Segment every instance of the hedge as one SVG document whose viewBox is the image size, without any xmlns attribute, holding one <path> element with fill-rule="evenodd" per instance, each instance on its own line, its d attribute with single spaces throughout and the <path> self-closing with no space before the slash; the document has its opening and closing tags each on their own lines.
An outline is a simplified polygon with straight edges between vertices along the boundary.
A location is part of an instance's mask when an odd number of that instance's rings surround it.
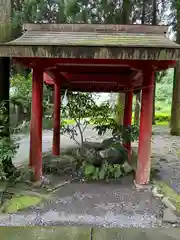
<svg viewBox="0 0 180 240">
<path fill-rule="evenodd" d="M 170 122 L 171 118 L 170 114 L 164 113 L 156 113 L 155 116 L 155 120 L 159 122 Z"/>
<path fill-rule="evenodd" d="M 156 122 L 159 123 L 165 123 L 165 124 L 170 122 L 170 118 L 171 118 L 170 114 L 166 113 L 156 113 L 155 118 Z M 52 129 L 53 127 L 53 118 L 49 119 L 44 119 L 43 124 L 43 128 L 46 129 Z M 72 124 L 76 122 L 70 119 L 69 119 L 67 120 L 66 120 L 68 124 Z M 132 124 L 134 121 L 134 116 L 132 116 L 133 120 L 132 118 Z M 91 121 L 91 125 L 92 124 L 95 122 Z"/>
</svg>

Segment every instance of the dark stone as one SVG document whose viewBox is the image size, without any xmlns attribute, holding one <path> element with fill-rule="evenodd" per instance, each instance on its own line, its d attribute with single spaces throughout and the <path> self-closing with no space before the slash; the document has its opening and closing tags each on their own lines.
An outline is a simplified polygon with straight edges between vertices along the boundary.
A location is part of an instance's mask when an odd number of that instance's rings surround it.
<svg viewBox="0 0 180 240">
<path fill-rule="evenodd" d="M 110 164 L 123 164 L 126 160 L 127 162 L 127 158 L 125 152 L 125 148 L 123 153 L 123 151 L 124 150 L 120 151 L 119 150 L 113 147 L 107 149 L 106 150 L 100 151 L 100 156 L 102 157 L 104 161 L 106 161 Z"/>
<path fill-rule="evenodd" d="M 91 148 L 93 149 L 86 149 L 84 150 L 83 159 L 88 162 L 96 166 L 101 166 L 103 162 L 103 160 L 100 155 L 99 152 L 100 151 L 96 151 L 98 150 Z"/>
<path fill-rule="evenodd" d="M 76 168 L 76 164 L 75 160 L 72 156 L 66 155 L 65 154 L 58 157 L 46 156 L 43 160 L 43 172 L 46 174 L 52 173 L 56 175 L 63 175 L 69 173 L 71 173 L 70 174 L 74 172 Z"/>
<path fill-rule="evenodd" d="M 110 139 L 106 139 L 101 143 L 89 142 L 85 142 L 83 150 L 82 148 L 77 148 L 69 149 L 63 154 L 59 157 L 52 157 L 52 155 L 44 157 L 43 160 L 43 168 L 45 173 L 52 173 L 56 174 L 61 175 L 64 173 L 74 173 L 78 168 L 78 164 L 80 168 L 82 163 L 81 160 L 88 162 L 92 164 L 97 167 L 101 167 L 105 162 L 108 162 L 108 164 L 117 164 L 122 165 L 128 160 L 128 156 L 127 151 L 120 143 L 113 145 L 114 143 L 114 139 L 112 138 L 108 138 Z"/>
<path fill-rule="evenodd" d="M 98 147 L 96 147 L 97 145 L 96 146 L 97 143 L 92 142 L 92 144 L 89 144 L 91 142 L 88 142 L 88 148 L 86 149 L 85 150 L 84 159 L 87 159 L 87 161 L 97 166 L 101 166 L 103 163 L 107 161 L 110 164 L 122 164 L 126 161 L 128 160 L 128 156 L 127 151 L 120 143 L 118 145 L 117 143 L 115 147 L 111 146 L 114 144 L 114 139 L 112 138 L 108 138 L 110 139 L 105 139 L 102 143 L 98 143 Z M 91 147 L 95 146 L 95 147 L 90 149 L 90 145 Z M 87 146 L 86 144 L 85 147 Z"/>
<path fill-rule="evenodd" d="M 103 150 L 104 150 L 110 147 L 114 142 L 113 138 L 109 138 L 107 139 L 106 139 L 101 142 L 93 142 L 87 141 L 84 143 L 84 147 L 90 149 L 92 148 L 98 151 Z"/>
<path fill-rule="evenodd" d="M 176 215 L 170 210 L 172 209 L 166 208 L 165 208 L 163 212 L 163 222 L 173 223 L 177 223 L 178 219 Z"/>
<path fill-rule="evenodd" d="M 110 147 L 110 145 L 111 147 L 114 142 L 114 138 L 107 138 L 109 139 L 105 139 L 102 143 L 101 146 L 102 144 L 102 149 L 106 149 Z"/>
<path fill-rule="evenodd" d="M 102 143 L 98 142 L 91 142 L 87 141 L 84 143 L 84 147 L 87 149 L 91 149 L 102 150 Z"/>
</svg>

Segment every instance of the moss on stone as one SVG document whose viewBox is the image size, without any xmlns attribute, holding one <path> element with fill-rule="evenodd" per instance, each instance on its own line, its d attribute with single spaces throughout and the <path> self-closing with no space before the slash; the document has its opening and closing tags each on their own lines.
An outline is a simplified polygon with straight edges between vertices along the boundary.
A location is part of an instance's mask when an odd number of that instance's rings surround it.
<svg viewBox="0 0 180 240">
<path fill-rule="evenodd" d="M 4 43 L 9 41 L 11 40 L 12 32 L 12 28 L 11 23 L 7 23 L 5 24 L 1 24 L 0 27 L 0 43 Z"/>
<path fill-rule="evenodd" d="M 175 206 L 178 213 L 180 213 L 180 195 L 178 194 L 171 188 L 165 183 L 161 181 L 162 182 L 156 182 L 156 185 L 158 189 L 164 196 L 169 198 L 169 199 Z"/>
<path fill-rule="evenodd" d="M 2 212 L 7 213 L 14 213 L 28 208 L 36 205 L 40 203 L 43 199 L 42 197 L 38 196 L 33 196 L 24 195 L 20 196 L 15 196 L 11 199 L 6 202 L 5 203 L 2 208 Z"/>
</svg>

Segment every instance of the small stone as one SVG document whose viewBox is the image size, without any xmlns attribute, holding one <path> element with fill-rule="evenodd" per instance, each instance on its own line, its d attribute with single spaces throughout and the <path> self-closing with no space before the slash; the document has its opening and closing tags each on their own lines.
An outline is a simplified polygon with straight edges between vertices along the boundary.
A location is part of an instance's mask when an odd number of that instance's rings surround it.
<svg viewBox="0 0 180 240">
<path fill-rule="evenodd" d="M 132 168 L 126 161 L 122 166 L 124 171 L 126 174 L 131 173 L 133 169 Z"/>
<path fill-rule="evenodd" d="M 161 220 L 157 220 L 157 224 L 159 228 L 160 227 L 162 226 L 162 221 Z"/>
<path fill-rule="evenodd" d="M 159 198 L 163 198 L 163 194 L 160 194 L 158 191 L 157 187 L 154 187 L 152 190 L 152 192 L 153 196 Z"/>
<path fill-rule="evenodd" d="M 176 209 L 176 208 L 171 202 L 169 199 L 170 198 L 164 197 L 162 200 L 162 202 L 166 207 L 172 209 L 170 210 L 175 211 Z"/>
<path fill-rule="evenodd" d="M 84 142 L 84 147 L 87 149 L 94 149 L 98 150 L 102 149 L 102 144 L 103 143 L 99 142 L 91 141 L 93 142 L 87 141 Z"/>
<path fill-rule="evenodd" d="M 166 208 L 165 207 L 163 214 L 163 222 L 171 223 L 175 224 L 173 223 L 177 223 L 178 220 L 176 215 L 170 210 L 172 209 Z"/>
<path fill-rule="evenodd" d="M 146 191 L 150 192 L 151 190 L 151 185 L 149 184 L 144 184 L 140 185 L 142 184 L 137 184 L 135 180 L 133 181 L 134 183 L 134 185 L 137 191 Z"/>
<path fill-rule="evenodd" d="M 173 224 L 172 227 L 174 228 L 178 227 L 178 224 Z"/>
<path fill-rule="evenodd" d="M 41 181 L 37 181 L 32 184 L 33 187 L 36 188 L 40 188 L 42 185 L 42 181 L 40 180 Z"/>
<path fill-rule="evenodd" d="M 49 185 L 51 182 L 48 178 L 43 176 L 41 182 L 41 183 L 45 185 Z"/>
</svg>

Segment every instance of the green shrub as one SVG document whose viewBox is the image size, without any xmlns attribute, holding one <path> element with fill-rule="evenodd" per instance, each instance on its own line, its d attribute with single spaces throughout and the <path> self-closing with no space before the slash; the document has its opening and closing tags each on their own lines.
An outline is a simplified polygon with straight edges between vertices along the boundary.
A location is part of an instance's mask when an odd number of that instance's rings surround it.
<svg viewBox="0 0 180 240">
<path fill-rule="evenodd" d="M 119 179 L 124 174 L 122 166 L 118 164 L 111 165 L 106 162 L 100 167 L 96 167 L 92 164 L 84 162 L 82 167 L 84 175 L 85 180 L 104 180 L 115 179 Z"/>
<path fill-rule="evenodd" d="M 157 101 L 156 103 L 155 110 L 156 108 L 156 113 L 166 113 L 170 114 L 171 110 L 171 104 L 166 104 L 163 102 L 161 102 Z"/>
<path fill-rule="evenodd" d="M 171 116 L 169 114 L 165 113 L 156 113 L 155 118 L 156 121 L 159 122 L 170 122 Z"/>
</svg>

